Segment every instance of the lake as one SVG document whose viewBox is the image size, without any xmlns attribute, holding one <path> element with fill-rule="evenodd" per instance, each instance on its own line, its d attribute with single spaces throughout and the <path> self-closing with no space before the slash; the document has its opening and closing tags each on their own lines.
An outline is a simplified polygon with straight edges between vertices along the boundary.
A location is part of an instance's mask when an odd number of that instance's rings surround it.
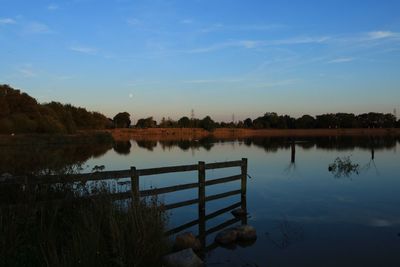
<svg viewBox="0 0 400 267">
<path fill-rule="evenodd" d="M 81 164 L 83 172 L 91 171 L 94 166 L 104 165 L 105 170 L 122 170 L 134 166 L 139 169 L 176 165 L 195 164 L 199 161 L 214 162 L 248 159 L 247 201 L 248 223 L 256 228 L 258 237 L 255 243 L 245 246 L 215 247 L 205 253 L 205 260 L 208 266 L 400 266 L 400 189 L 400 139 L 387 137 L 323 137 L 319 138 L 255 138 L 228 140 L 215 140 L 211 139 L 184 141 L 133 141 L 117 142 L 111 147 L 51 147 L 41 148 L 11 147 L 3 148 L 0 173 L 17 172 L 30 161 L 35 161 L 28 166 L 36 171 L 47 168 L 68 168 L 76 163 Z M 149 176 L 140 179 L 140 190 L 196 182 L 197 171 Z M 168 228 L 173 228 L 198 218 L 197 204 L 169 211 Z M 159 195 L 159 200 L 167 204 L 197 198 L 197 188 Z M 206 214 L 210 213 L 240 201 L 240 194 L 206 203 Z M 240 180 L 211 186 L 206 188 L 206 196 L 240 188 Z M 206 171 L 207 179 L 219 178 L 240 173 L 240 167 Z M 207 221 L 206 228 L 211 228 L 233 218 L 229 212 Z M 114 189 L 118 191 L 130 184 L 115 182 Z M 216 232 L 207 236 L 206 243 L 212 245 Z M 185 230 L 198 234 L 198 225 Z M 68 158 L 66 165 L 59 163 L 59 158 Z"/>
</svg>

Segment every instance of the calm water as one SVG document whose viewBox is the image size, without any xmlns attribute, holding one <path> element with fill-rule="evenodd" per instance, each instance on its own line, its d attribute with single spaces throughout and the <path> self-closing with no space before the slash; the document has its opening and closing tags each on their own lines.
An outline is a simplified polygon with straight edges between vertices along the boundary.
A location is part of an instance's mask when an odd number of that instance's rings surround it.
<svg viewBox="0 0 400 267">
<path fill-rule="evenodd" d="M 256 227 L 258 238 L 253 245 L 245 247 L 225 248 L 218 247 L 206 253 L 207 266 L 400 266 L 400 141 L 395 139 L 363 138 L 273 139 L 264 138 L 227 141 L 210 140 L 178 142 L 132 142 L 119 143 L 112 149 L 107 147 L 101 152 L 97 150 L 94 158 L 89 155 L 78 159 L 89 172 L 94 165 L 104 165 L 106 170 L 126 169 L 130 166 L 135 166 L 139 169 L 163 166 L 193 164 L 199 161 L 214 162 L 248 158 L 248 170 L 247 207 L 249 214 L 248 223 Z M 189 183 L 197 181 L 197 172 L 189 172 L 143 177 L 140 182 L 141 189 Z M 198 218 L 197 205 L 172 210 L 169 215 L 169 229 Z M 348 157 L 353 164 L 359 164 L 358 173 L 353 172 L 345 174 L 328 172 L 328 168 L 338 157 L 343 159 Z M 168 194 L 160 196 L 160 200 L 169 203 L 197 198 L 197 188 Z M 206 203 L 206 214 L 240 201 L 240 195 Z M 207 187 L 206 196 L 240 188 L 240 181 Z M 207 179 L 217 178 L 240 173 L 240 168 L 207 171 Z M 233 218 L 229 212 L 207 222 L 207 229 Z M 5 163 L 1 162 L 2 172 L 14 169 Z M 207 244 L 211 244 L 216 234 L 212 234 L 207 237 Z M 198 228 L 194 227 L 187 229 L 197 234 Z M 117 184 L 117 190 L 121 190 L 121 186 Z"/>
</svg>

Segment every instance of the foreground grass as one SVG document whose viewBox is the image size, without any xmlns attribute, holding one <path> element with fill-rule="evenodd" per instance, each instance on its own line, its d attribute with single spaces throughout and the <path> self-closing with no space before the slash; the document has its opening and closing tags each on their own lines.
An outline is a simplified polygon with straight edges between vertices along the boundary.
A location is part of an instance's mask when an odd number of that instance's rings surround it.
<svg viewBox="0 0 400 267">
<path fill-rule="evenodd" d="M 38 193 L 30 193 L 22 202 L 0 207 L 0 266 L 161 266 L 160 261 L 161 256 L 168 250 L 168 241 L 164 236 L 164 228 L 166 221 L 165 213 L 161 210 L 155 199 L 148 200 L 134 205 L 130 202 L 114 202 L 106 192 L 102 191 L 93 198 L 82 201 L 73 190 L 63 190 L 55 192 L 53 187 L 50 194 L 45 195 L 53 197 L 63 195 L 63 201 L 46 201 L 36 202 Z M 43 192 L 39 192 L 40 198 L 43 198 Z"/>
</svg>

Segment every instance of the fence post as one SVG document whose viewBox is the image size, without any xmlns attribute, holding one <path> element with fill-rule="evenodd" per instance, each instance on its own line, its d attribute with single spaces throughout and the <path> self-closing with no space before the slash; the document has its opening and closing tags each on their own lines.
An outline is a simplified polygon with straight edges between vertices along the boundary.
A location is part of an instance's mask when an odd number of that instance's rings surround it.
<svg viewBox="0 0 400 267">
<path fill-rule="evenodd" d="M 198 206 L 199 228 L 199 237 L 203 250 L 203 252 L 206 244 L 206 238 L 205 234 L 206 230 L 205 219 L 205 181 L 206 177 L 205 166 L 205 162 L 199 160 L 198 165 Z"/>
<path fill-rule="evenodd" d="M 131 167 L 130 171 L 131 179 L 131 186 L 132 198 L 132 202 L 136 204 L 139 204 L 140 199 L 139 184 L 139 177 L 136 167 Z"/>
<path fill-rule="evenodd" d="M 241 171 L 241 208 L 245 211 L 247 212 L 247 202 L 246 198 L 247 184 L 247 158 L 242 158 Z M 244 216 L 242 220 L 242 224 L 247 224 L 247 216 Z"/>
</svg>

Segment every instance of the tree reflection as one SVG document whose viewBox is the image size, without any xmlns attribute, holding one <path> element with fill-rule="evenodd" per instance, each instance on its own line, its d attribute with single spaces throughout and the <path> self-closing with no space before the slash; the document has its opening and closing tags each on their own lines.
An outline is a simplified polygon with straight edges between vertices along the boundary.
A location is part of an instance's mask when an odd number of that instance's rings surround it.
<svg viewBox="0 0 400 267">
<path fill-rule="evenodd" d="M 129 141 L 115 141 L 113 145 L 113 150 L 117 153 L 121 155 L 126 155 L 130 154 L 131 146 L 131 142 Z"/>
<path fill-rule="evenodd" d="M 137 145 L 141 148 L 144 148 L 150 151 L 154 151 L 153 150 L 157 145 L 158 142 L 157 141 L 149 140 L 136 140 Z"/>
<path fill-rule="evenodd" d="M 71 172 L 72 171 L 79 171 L 87 160 L 92 157 L 100 157 L 113 147 L 111 143 L 103 143 L 101 144 L 92 144 L 84 145 L 80 144 L 72 145 L 43 145 L 3 146 L 0 150 L 0 175 L 6 173 L 13 175 L 41 175 Z"/>
</svg>

